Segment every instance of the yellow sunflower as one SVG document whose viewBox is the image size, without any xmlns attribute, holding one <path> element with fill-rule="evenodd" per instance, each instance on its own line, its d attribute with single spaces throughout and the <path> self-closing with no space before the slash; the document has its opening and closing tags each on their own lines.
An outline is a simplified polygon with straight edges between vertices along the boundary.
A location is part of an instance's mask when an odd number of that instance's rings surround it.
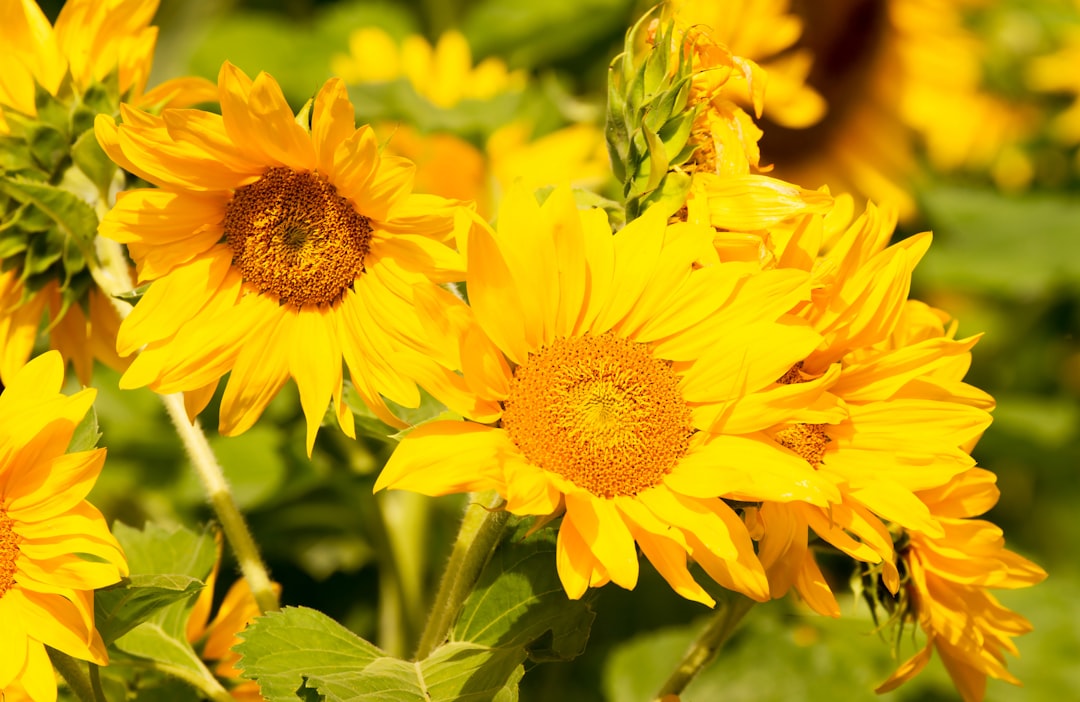
<svg viewBox="0 0 1080 702">
<path fill-rule="evenodd" d="M 918 235 L 886 248 L 895 225 L 895 217 L 872 206 L 848 225 L 851 198 L 840 198 L 829 216 L 810 215 L 772 228 L 764 242 L 766 267 L 802 269 L 812 276 L 812 298 L 792 310 L 821 334 L 821 344 L 780 378 L 776 392 L 787 392 L 784 386 L 807 385 L 819 388 L 815 399 L 766 431 L 778 444 L 807 461 L 821 477 L 834 484 L 843 499 L 826 509 L 804 504 L 763 504 L 757 513 L 750 512 L 751 530 L 761 542 L 761 557 L 769 571 L 774 596 L 781 596 L 793 586 L 819 612 L 839 617 L 839 609 L 807 546 L 808 530 L 858 561 L 886 564 L 885 582 L 894 592 L 899 583 L 895 569 L 890 569 L 893 553 L 890 525 L 939 535 L 940 527 L 914 492 L 938 487 L 975 464 L 967 452 L 989 424 L 993 398 L 962 382 L 977 337 L 958 341 L 927 306 L 907 299 L 912 271 L 930 244 L 929 234 Z"/>
<path fill-rule="evenodd" d="M 825 506 L 836 494 L 806 463 L 763 436 L 753 435 L 776 379 L 821 341 L 806 325 L 788 323 L 783 314 L 807 294 L 807 276 L 800 271 L 758 272 L 748 265 L 718 263 L 709 229 L 681 223 L 667 226 L 661 210 L 651 209 L 613 236 L 602 210 L 577 211 L 569 190 L 557 189 L 540 207 L 530 193 L 514 188 L 503 202 L 495 232 L 480 220 L 465 221 L 470 309 L 461 306 L 447 315 L 462 339 L 460 388 L 428 387 L 438 396 L 449 397 L 453 390 L 482 399 L 486 412 L 462 411 L 470 421 L 439 421 L 419 426 L 401 442 L 376 483 L 376 489 L 407 489 L 430 495 L 493 488 L 507 499 L 506 509 L 517 515 L 562 515 L 557 544 L 557 569 L 571 599 L 610 580 L 625 588 L 634 588 L 639 573 L 635 543 L 679 595 L 711 605 L 713 601 L 687 572 L 687 554 L 720 584 L 759 600 L 768 599 L 768 585 L 743 524 L 724 500 L 804 500 Z"/>
<path fill-rule="evenodd" d="M 898 668 L 896 672 L 878 688 L 878 693 L 892 690 L 922 671 L 935 649 L 965 702 L 982 702 L 988 676 L 1018 685 L 1019 681 L 1006 669 L 1004 653 L 1019 654 L 1012 639 L 1032 630 L 1027 619 L 1004 607 L 988 590 L 1028 587 L 1041 582 L 1047 575 L 1042 568 L 1015 553 L 1006 550 L 1001 530 L 990 522 L 973 518 L 994 507 L 999 495 L 993 473 L 976 468 L 959 475 L 941 488 L 918 493 L 941 526 L 941 534 L 935 537 L 922 533 L 908 533 L 897 555 L 905 577 L 898 615 L 904 620 L 917 621 L 927 637 L 926 646 Z"/>
<path fill-rule="evenodd" d="M 125 169 L 160 187 L 123 192 L 100 226 L 102 235 L 127 244 L 141 281 L 154 281 L 119 330 L 118 351 L 124 356 L 142 349 L 121 380 L 121 388 L 148 386 L 161 393 L 186 392 L 191 417 L 205 408 L 221 376 L 231 372 L 221 404 L 220 431 L 231 436 L 248 429 L 290 377 L 295 378 L 308 424 L 308 452 L 331 398 L 345 432 L 352 434 L 352 418 L 342 399 L 344 358 L 356 390 L 381 419 L 400 426 L 381 396 L 408 407 L 419 404 L 419 392 L 406 371 L 431 364 L 441 356 L 440 348 L 414 350 L 425 335 L 415 311 L 414 294 L 432 281 L 461 280 L 463 267 L 459 254 L 441 243 L 452 234 L 454 203 L 436 197 L 411 194 L 412 164 L 397 157 L 381 155 L 370 127 L 355 128 L 353 108 L 339 79 L 328 81 L 313 101 L 310 132 L 298 123 L 273 78 L 261 73 L 254 81 L 227 62 L 218 76 L 222 114 L 168 109 L 155 116 L 124 107 L 122 125 L 100 115 L 96 124 L 98 137 L 109 156 Z"/>
<path fill-rule="evenodd" d="M 706 3 L 683 1 L 679 11 L 705 27 L 718 42 L 763 65 L 769 80 L 764 100 L 765 136 L 760 145 L 765 163 L 774 164 L 777 177 L 814 188 L 827 184 L 836 191 L 853 192 L 895 208 L 905 220 L 915 212 L 910 185 L 917 175 L 916 146 L 921 142 L 934 166 L 943 169 L 967 168 L 991 172 L 1002 185 L 1020 185 L 1031 167 L 1003 168 L 1003 163 L 1016 164 L 1016 144 L 1031 130 L 1030 117 L 1021 109 L 989 93 L 984 84 L 981 43 L 963 22 L 970 4 L 962 0 L 889 0 L 882 2 L 842 0 L 826 5 L 798 2 L 792 11 L 787 2 L 751 3 L 737 0 Z"/>
<path fill-rule="evenodd" d="M 147 107 L 208 100 L 207 80 L 191 78 L 168 81 L 150 91 L 145 90 L 158 29 L 148 26 L 157 8 L 157 1 L 127 0 L 73 0 L 64 4 L 53 27 L 33 0 L 0 0 L 0 65 L 4 66 L 0 87 L 0 134 L 21 140 L 30 132 L 59 139 L 64 130 L 62 149 L 72 148 L 87 127 L 86 117 L 73 117 L 102 106 L 100 93 L 88 99 L 86 93 L 115 77 L 120 97 Z M 23 214 L 23 203 L 5 198 L 6 211 L 0 210 L 9 258 L 0 277 L 0 380 L 7 379 L 31 357 L 44 312 L 48 317 L 49 344 L 74 366 L 80 381 L 88 385 L 94 358 L 120 370 L 127 365 L 114 353 L 119 317 L 90 280 L 90 273 L 81 257 L 32 261 L 27 249 L 74 248 L 74 241 L 57 239 L 42 247 L 29 242 L 55 236 L 38 226 L 22 231 L 22 221 L 32 220 L 33 208 Z M 73 183 L 80 196 L 95 190 L 82 172 L 68 160 L 59 159 L 56 173 L 37 163 L 40 181 Z M 42 89 L 72 113 L 71 124 L 39 124 L 35 92 Z M 90 198 L 90 206 L 105 205 Z"/>
<path fill-rule="evenodd" d="M 127 575 L 126 561 L 118 543 L 111 535 L 100 512 L 85 500 L 103 466 L 105 449 L 64 454 L 77 426 L 91 406 L 96 392 L 89 388 L 69 397 L 60 394 L 64 368 L 59 352 L 49 352 L 25 365 L 7 384 L 0 397 L 0 619 L 4 630 L 0 640 L 0 696 L 21 694 L 35 702 L 53 702 L 57 696 L 55 676 L 44 646 L 102 665 L 108 663 L 105 647 L 94 627 L 93 590 L 111 585 Z"/>
<path fill-rule="evenodd" d="M 468 40 L 459 32 L 451 29 L 441 36 L 434 47 L 421 35 L 406 36 L 399 49 L 393 38 L 377 27 L 364 27 L 353 32 L 349 40 L 350 54 L 334 56 L 331 65 L 332 72 L 350 84 L 386 82 L 405 78 L 419 95 L 439 108 L 451 108 L 463 100 L 487 100 L 501 93 L 521 91 L 527 82 L 524 71 L 510 71 L 502 60 L 490 56 L 474 66 Z"/>
</svg>

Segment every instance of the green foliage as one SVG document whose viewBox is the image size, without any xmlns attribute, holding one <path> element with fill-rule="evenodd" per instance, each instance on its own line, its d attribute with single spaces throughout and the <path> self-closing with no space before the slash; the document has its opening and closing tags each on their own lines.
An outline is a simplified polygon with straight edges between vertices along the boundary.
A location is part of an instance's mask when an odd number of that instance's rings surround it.
<svg viewBox="0 0 1080 702">
<path fill-rule="evenodd" d="M 554 0 L 526 3 L 509 0 L 483 0 L 471 4 L 462 21 L 462 30 L 478 56 L 495 54 L 505 57 L 512 66 L 536 67 L 582 54 L 598 44 L 617 37 L 618 27 L 627 23 L 628 14 L 634 3 L 627 0 Z"/>
<path fill-rule="evenodd" d="M 259 619 L 242 636 L 244 642 L 238 646 L 245 677 L 258 680 L 262 694 L 270 700 L 300 700 L 313 688 L 330 700 L 363 698 L 385 700 L 417 699 L 478 702 L 516 699 L 516 686 L 526 661 L 568 660 L 579 654 L 585 646 L 593 616 L 588 603 L 568 601 L 553 567 L 555 538 L 550 529 L 528 537 L 525 525 L 521 525 L 499 546 L 463 608 L 449 640 L 421 662 L 409 662 L 390 656 L 317 611 L 292 607 Z"/>
<path fill-rule="evenodd" d="M 1076 289 L 1080 276 L 1080 237 L 1077 232 L 1080 221 L 1080 201 L 1066 194 L 1031 194 L 1006 198 L 991 189 L 940 185 L 921 194 L 924 206 L 937 234 L 931 252 L 917 269 L 917 279 L 927 285 L 948 285 L 956 289 L 964 289 L 1021 298 L 1047 294 L 1059 286 Z"/>
<path fill-rule="evenodd" d="M 608 93 L 607 142 L 615 175 L 623 184 L 627 220 L 633 220 L 651 205 L 658 205 L 670 216 L 684 204 L 690 183 L 689 175 L 675 169 L 690 158 L 694 150 L 688 139 L 698 110 L 688 105 L 692 77 L 691 60 L 681 45 L 673 63 L 671 49 L 675 29 L 672 21 L 662 25 L 651 42 L 645 38 L 652 16 L 648 13 L 626 35 L 624 50 L 612 63 L 609 73 Z"/>
</svg>

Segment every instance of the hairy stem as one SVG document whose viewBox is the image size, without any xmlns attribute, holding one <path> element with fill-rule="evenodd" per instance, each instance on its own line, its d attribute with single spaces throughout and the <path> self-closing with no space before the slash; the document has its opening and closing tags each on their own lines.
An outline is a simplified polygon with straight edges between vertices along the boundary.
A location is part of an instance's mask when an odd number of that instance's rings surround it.
<svg viewBox="0 0 1080 702">
<path fill-rule="evenodd" d="M 492 492 L 476 495 L 467 507 L 460 529 L 438 589 L 432 610 L 422 634 L 416 654 L 416 660 L 422 660 L 446 640 L 463 604 L 500 541 L 509 516 L 502 508 L 504 501 Z"/>
<path fill-rule="evenodd" d="M 742 595 L 732 594 L 732 596 L 719 601 L 715 612 L 705 628 L 698 636 L 684 656 L 682 660 L 664 684 L 657 696 L 658 701 L 669 695 L 680 695 L 691 682 L 709 663 L 713 661 L 743 618 L 756 602 Z"/>
<path fill-rule="evenodd" d="M 209 500 L 221 524 L 226 538 L 232 547 L 243 575 L 247 581 L 262 614 L 279 609 L 279 602 L 267 570 L 221 469 L 198 422 L 189 421 L 184 405 L 183 394 L 176 393 L 169 395 L 162 395 L 162 399 L 206 492 Z"/>
<path fill-rule="evenodd" d="M 72 657 L 67 654 L 46 646 L 47 653 L 54 667 L 61 675 L 80 702 L 106 702 L 103 696 L 99 697 L 96 693 L 85 668 L 86 662 Z"/>
</svg>

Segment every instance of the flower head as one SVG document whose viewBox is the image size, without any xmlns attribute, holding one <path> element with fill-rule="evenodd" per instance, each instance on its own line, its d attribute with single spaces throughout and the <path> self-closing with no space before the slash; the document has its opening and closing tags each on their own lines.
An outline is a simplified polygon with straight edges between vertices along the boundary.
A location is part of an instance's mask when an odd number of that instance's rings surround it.
<svg viewBox="0 0 1080 702">
<path fill-rule="evenodd" d="M 721 584 L 758 599 L 768 598 L 767 584 L 744 527 L 725 500 L 804 500 L 823 505 L 837 496 L 815 476 L 811 467 L 756 431 L 762 428 L 758 411 L 789 362 L 815 347 L 821 339 L 804 324 L 788 324 L 782 315 L 808 292 L 803 272 L 757 272 L 740 264 L 719 264 L 708 229 L 685 224 L 667 225 L 662 210 L 652 209 L 613 236 L 601 210 L 578 211 L 568 190 L 556 190 L 540 207 L 529 193 L 515 188 L 504 201 L 495 232 L 479 221 L 466 222 L 470 309 L 460 306 L 447 315 L 460 330 L 462 375 L 445 376 L 445 385 L 428 387 L 456 410 L 458 393 L 484 410 L 459 409 L 472 422 L 439 421 L 419 426 L 400 443 L 375 486 L 435 494 L 493 488 L 507 499 L 506 510 L 519 515 L 561 516 L 556 565 L 567 593 L 574 598 L 609 580 L 630 589 L 638 578 L 637 545 L 680 595 L 702 602 L 713 602 L 687 571 L 688 554 Z"/>
<path fill-rule="evenodd" d="M 919 673 L 936 650 L 965 702 L 982 702 L 988 677 L 1021 684 L 1006 668 L 1004 653 L 1018 654 L 1012 639 L 1031 630 L 1027 619 L 1001 605 L 987 590 L 1028 587 L 1042 581 L 1047 575 L 1040 567 L 1005 548 L 1001 529 L 986 521 L 972 518 L 989 510 L 999 499 L 994 474 L 976 468 L 962 474 L 940 488 L 919 493 L 921 498 L 942 526 L 938 535 L 908 533 L 898 549 L 898 564 L 905 576 L 895 615 L 901 621 L 917 621 L 927 637 L 926 646 L 898 668 L 896 672 L 878 688 L 878 692 L 890 691 Z"/>
<path fill-rule="evenodd" d="M 55 677 L 44 646 L 55 648 L 73 657 L 103 665 L 108 661 L 104 645 L 94 627 L 93 590 L 114 584 L 127 574 L 126 560 L 118 543 L 111 535 L 100 512 L 85 500 L 103 465 L 106 450 L 100 449 L 64 454 L 76 428 L 92 404 L 96 392 L 89 388 L 69 397 L 60 394 L 64 366 L 59 353 L 50 352 L 28 363 L 10 380 L 0 397 L 0 619 L 4 624 L 4 634 L 0 639 L 0 695 L 18 689 L 33 702 L 53 702 L 57 696 Z"/>
<path fill-rule="evenodd" d="M 462 277 L 460 256 L 442 243 L 452 232 L 454 203 L 430 196 L 410 195 L 413 166 L 403 159 L 381 154 L 370 127 L 355 128 L 353 108 L 339 79 L 328 81 L 313 101 L 310 132 L 296 120 L 273 77 L 261 73 L 254 81 L 227 62 L 218 77 L 222 115 L 190 110 L 166 110 L 158 117 L 124 107 L 122 125 L 103 115 L 97 122 L 97 135 L 111 159 L 160 188 L 125 191 L 101 224 L 102 235 L 127 244 L 141 281 L 154 281 L 119 331 L 118 351 L 125 356 L 143 348 L 121 380 L 121 387 L 149 386 L 162 393 L 186 391 L 192 417 L 206 406 L 222 374 L 231 373 L 222 402 L 219 429 L 228 436 L 248 429 L 290 377 L 296 380 L 308 425 L 308 451 L 332 397 L 344 430 L 352 432 L 352 419 L 342 400 L 344 359 L 357 392 L 382 419 L 400 426 L 381 396 L 405 406 L 417 406 L 420 394 L 404 371 L 430 362 L 414 348 L 423 337 L 413 301 L 417 289 Z M 439 347 L 424 350 L 438 359 Z"/>
</svg>

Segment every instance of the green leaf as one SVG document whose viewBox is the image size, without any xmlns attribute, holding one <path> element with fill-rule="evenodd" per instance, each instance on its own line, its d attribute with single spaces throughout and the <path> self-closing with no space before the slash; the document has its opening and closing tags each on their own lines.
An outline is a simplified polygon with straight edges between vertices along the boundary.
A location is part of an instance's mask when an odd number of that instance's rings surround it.
<svg viewBox="0 0 1080 702">
<path fill-rule="evenodd" d="M 358 434 L 367 436 L 391 443 L 397 443 L 409 430 L 401 431 L 382 422 L 374 414 L 366 405 L 349 381 L 345 381 L 343 397 L 347 405 L 354 415 L 355 425 Z M 421 402 L 416 408 L 409 408 L 387 401 L 387 405 L 394 414 L 413 427 L 431 421 L 446 419 L 461 419 L 460 415 L 449 412 L 445 406 L 428 393 L 421 390 Z"/>
<path fill-rule="evenodd" d="M 167 530 L 149 522 L 143 532 L 121 524 L 114 525 L 113 532 L 124 548 L 132 575 L 132 582 L 144 582 L 159 590 L 134 600 L 134 604 L 143 606 L 142 619 L 115 640 L 113 646 L 127 654 L 187 670 L 189 675 L 206 679 L 212 686 L 214 678 L 186 639 L 187 623 L 199 589 L 208 576 L 217 557 L 217 549 L 214 537 L 208 530 L 199 534 L 183 528 Z M 172 603 L 152 602 L 156 598 L 163 599 L 174 596 Z"/>
<path fill-rule="evenodd" d="M 72 453 L 91 450 L 97 446 L 98 442 L 102 435 L 99 429 L 96 412 L 93 406 L 91 407 L 77 426 L 74 432 L 67 448 L 67 453 Z"/>
<path fill-rule="evenodd" d="M 347 689 L 351 686 L 370 692 L 381 690 L 390 695 L 397 691 L 415 694 L 421 699 L 415 666 L 404 661 L 387 657 L 380 649 L 349 631 L 325 615 L 311 609 L 287 607 L 280 612 L 271 613 L 257 619 L 240 635 L 242 642 L 235 647 L 242 657 L 238 664 L 246 678 L 257 680 L 263 697 L 269 701 L 298 699 L 297 690 L 306 684 L 333 699 L 327 688 Z M 371 700 L 396 698 L 372 696 Z"/>
<path fill-rule="evenodd" d="M 4 178 L 0 183 L 0 189 L 20 202 L 32 205 L 52 222 L 63 236 L 71 238 L 85 248 L 90 246 L 97 231 L 98 219 L 92 207 L 86 202 L 70 192 L 54 186 L 21 178 Z"/>
<path fill-rule="evenodd" d="M 410 699 L 438 702 L 511 702 L 516 699 L 515 687 L 522 674 L 519 657 L 513 650 L 460 642 L 443 645 L 420 664 L 386 656 L 381 650 L 315 610 L 291 607 L 259 618 L 240 635 L 244 641 L 235 648 L 243 655 L 239 664 L 246 678 L 257 680 L 263 697 L 271 702 L 305 699 L 308 691 L 315 688 L 328 701 L 361 699 L 376 702 L 397 702 Z"/>
<path fill-rule="evenodd" d="M 208 530 L 199 533 L 180 527 L 166 529 L 150 521 L 142 531 L 117 522 L 113 527 L 113 533 L 123 546 L 131 574 L 185 575 L 203 580 L 208 576 L 218 555 L 213 533 Z"/>
<path fill-rule="evenodd" d="M 99 193 L 108 193 L 110 186 L 117 171 L 117 167 L 101 148 L 94 131 L 90 129 L 82 133 L 72 147 L 71 151 L 74 163 L 79 169 L 98 189 Z"/>
<path fill-rule="evenodd" d="M 496 550 L 472 593 L 466 601 L 451 636 L 452 641 L 467 642 L 519 652 L 521 663 L 527 656 L 535 661 L 568 660 L 580 654 L 587 641 L 594 615 L 588 602 L 569 600 L 558 577 L 555 565 L 556 535 L 554 529 L 543 529 L 526 538 L 528 522 L 520 522 L 515 530 Z"/>
<path fill-rule="evenodd" d="M 198 579 L 181 575 L 159 575 L 135 574 L 118 585 L 95 593 L 95 622 L 98 630 L 106 644 L 111 643 L 145 621 L 149 617 L 159 610 L 176 602 L 188 599 L 203 588 L 203 582 Z"/>
<path fill-rule="evenodd" d="M 48 174 L 54 174 L 59 170 L 60 166 L 68 154 L 68 143 L 66 135 L 56 128 L 46 124 L 34 124 L 27 132 L 26 137 L 32 156 L 39 167 Z"/>
</svg>

